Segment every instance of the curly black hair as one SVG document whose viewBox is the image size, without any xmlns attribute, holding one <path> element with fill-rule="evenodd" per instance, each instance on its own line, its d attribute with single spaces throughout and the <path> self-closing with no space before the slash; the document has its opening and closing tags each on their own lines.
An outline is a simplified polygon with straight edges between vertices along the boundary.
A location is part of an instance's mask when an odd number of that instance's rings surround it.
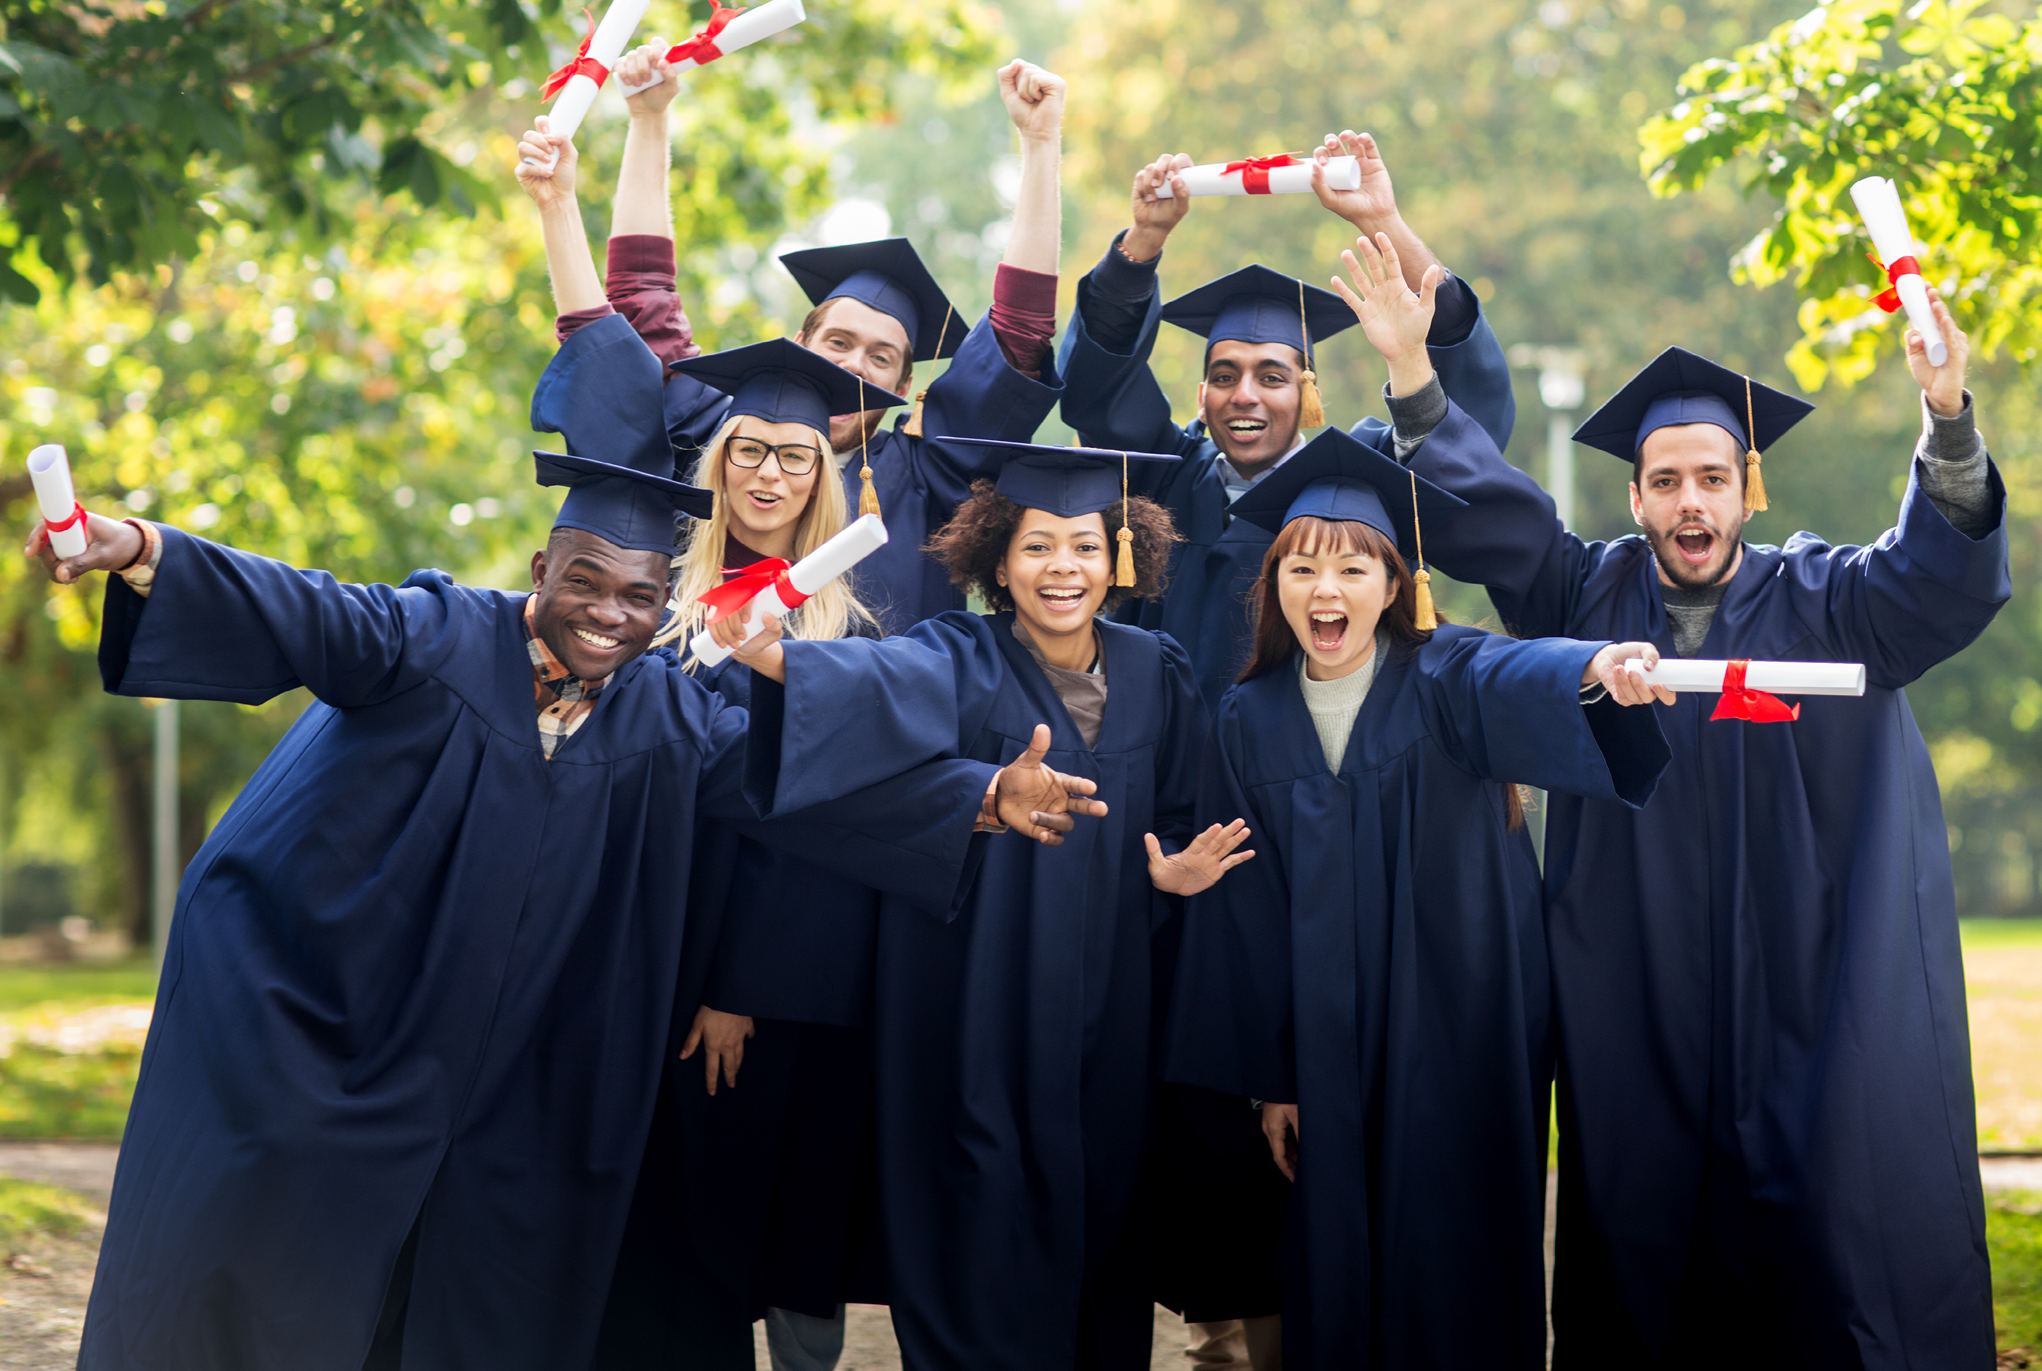
<svg viewBox="0 0 2042 1371">
<path fill-rule="evenodd" d="M 1008 589 L 998 583 L 996 572 L 1002 564 L 1026 509 L 999 493 L 990 478 L 974 482 L 971 495 L 924 549 L 948 567 L 952 583 L 976 590 L 995 612 L 1013 608 L 1014 601 Z M 1145 497 L 1134 497 L 1126 502 L 1135 574 L 1134 587 L 1110 586 L 1103 607 L 1109 610 L 1130 597 L 1152 597 L 1163 591 L 1171 547 L 1181 539 L 1167 510 Z M 1123 504 L 1117 501 L 1101 514 L 1108 541 L 1116 547 Z"/>
</svg>

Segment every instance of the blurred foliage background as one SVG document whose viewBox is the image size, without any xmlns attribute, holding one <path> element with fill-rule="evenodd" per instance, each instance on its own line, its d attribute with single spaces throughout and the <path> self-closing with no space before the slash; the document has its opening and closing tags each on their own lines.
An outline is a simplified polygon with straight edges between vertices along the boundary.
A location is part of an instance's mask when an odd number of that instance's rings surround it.
<svg viewBox="0 0 2042 1371">
<path fill-rule="evenodd" d="M 582 23 L 556 3 L 10 0 L 0 17 L 0 296 L 0 516 L 21 531 L 34 519 L 19 461 L 36 442 L 65 442 L 87 498 L 349 577 L 394 580 L 423 564 L 515 588 L 551 514 L 529 477 L 527 398 L 554 345 L 536 223 L 508 170 L 545 73 L 571 52 Z M 1748 249 L 1799 208 L 1832 224 L 1825 252 L 1849 255 L 1833 206 L 1768 177 L 1779 129 L 1718 141 L 1647 183 L 1700 120 L 1751 116 L 1702 62 L 1759 67 L 1808 0 L 1292 0 L 1272 24 L 1257 12 L 1177 1 L 817 0 L 807 26 L 696 74 L 675 109 L 675 194 L 683 295 L 706 348 L 791 331 L 805 304 L 771 256 L 784 247 L 903 233 L 914 239 L 963 310 L 987 305 L 1019 166 L 991 72 L 1017 54 L 1067 74 L 1064 298 L 1124 221 L 1133 170 L 1164 151 L 1208 161 L 1308 146 L 1344 126 L 1379 137 L 1407 219 L 1478 292 L 1503 342 L 1580 349 L 1591 403 L 1672 342 L 1791 388 L 1805 305 L 1835 281 L 1753 273 Z M 97 591 L 54 589 L 15 557 L 0 563 L 0 660 L 13 686 L 0 719 L 0 932 L 75 911 L 140 930 L 147 906 L 148 707 L 96 688 Z M 2042 618 L 2032 597 L 2042 496 L 2035 389 L 2010 344 L 1975 370 L 1981 418 L 2009 485 L 2017 596 L 1981 643 L 1909 691 L 1942 777 L 1966 915 L 2042 914 L 2035 859 L 2042 849 Z M 1767 454 L 1772 507 L 1748 531 L 1758 541 L 1807 527 L 1838 543 L 1871 540 L 1891 524 L 1920 417 L 1887 321 L 1862 329 L 1855 368 L 1821 375 L 1820 412 Z M 1173 295 L 1253 259 L 1316 280 L 1332 273 L 1347 230 L 1307 196 L 1199 202 L 1165 255 L 1164 289 Z M 185 705 L 181 789 L 188 852 L 302 704 L 289 696 L 268 706 Z M 1923 60 L 1906 33 L 1994 16 L 2024 36 L 2034 7 L 2010 1 L 1951 18 L 1864 0 L 1884 21 L 1851 59 L 1868 72 Z M 1331 414 L 1345 424 L 1378 407 L 1382 369 L 1356 330 L 1328 342 L 1319 364 Z M 583 203 L 599 244 L 623 129 L 617 97 L 607 93 L 583 130 Z M 1625 467 L 1581 450 L 1576 527 L 1589 538 L 1626 532 Z M 1903 133 L 1858 152 L 1906 183 L 1965 150 Z M 1191 417 L 1199 351 L 1191 335 L 1167 329 L 1155 362 L 1183 422 Z M 1546 412 L 1527 369 L 1511 459 L 1543 477 Z M 708 5 L 656 0 L 641 32 L 678 38 L 704 21 Z M 1480 593 L 1448 586 L 1445 607 L 1476 621 L 1490 614 Z M 1992 250 L 2033 269 L 2034 240 L 2002 231 Z"/>
</svg>

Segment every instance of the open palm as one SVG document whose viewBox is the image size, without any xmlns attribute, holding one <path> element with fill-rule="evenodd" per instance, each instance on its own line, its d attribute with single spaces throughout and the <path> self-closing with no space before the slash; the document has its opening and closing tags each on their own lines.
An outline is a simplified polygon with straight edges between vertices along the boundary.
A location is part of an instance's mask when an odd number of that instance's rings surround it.
<svg viewBox="0 0 2042 1371">
<path fill-rule="evenodd" d="M 1196 894 L 1211 887 L 1230 869 L 1254 857 L 1254 851 L 1234 851 L 1250 834 L 1244 819 L 1238 819 L 1223 827 L 1215 822 L 1181 851 L 1167 856 L 1153 833 L 1145 835 L 1151 880 L 1156 888 L 1167 893 L 1185 896 Z"/>
<path fill-rule="evenodd" d="M 1427 268 L 1420 291 L 1414 293 L 1405 282 L 1397 252 L 1387 234 L 1377 234 L 1373 241 L 1365 235 L 1355 240 L 1358 251 L 1343 251 L 1342 258 L 1353 284 L 1334 276 L 1333 284 L 1357 317 L 1371 343 L 1385 358 L 1393 360 L 1425 347 L 1435 310 L 1437 288 L 1445 273 L 1436 265 Z"/>
</svg>

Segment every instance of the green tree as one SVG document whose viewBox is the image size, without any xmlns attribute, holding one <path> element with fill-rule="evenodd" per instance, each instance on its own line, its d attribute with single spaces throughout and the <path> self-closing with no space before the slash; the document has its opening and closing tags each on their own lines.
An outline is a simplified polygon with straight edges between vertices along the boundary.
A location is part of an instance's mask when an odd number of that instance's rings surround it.
<svg viewBox="0 0 2042 1371">
<path fill-rule="evenodd" d="M 552 351 L 552 309 L 534 215 L 511 179 L 514 137 L 537 111 L 537 77 L 571 50 L 574 31 L 559 23 L 560 39 L 546 55 L 501 52 L 522 73 L 494 85 L 501 64 L 453 75 L 423 48 L 375 79 L 416 87 L 405 130 L 466 193 L 465 205 L 336 161 L 317 138 L 264 157 L 188 148 L 163 162 L 165 215 L 182 215 L 187 237 L 103 250 L 79 228 L 98 212 L 91 188 L 142 132 L 97 129 L 75 116 L 36 135 L 62 144 L 77 201 L 62 232 L 44 233 L 0 190 L 0 241 L 17 233 L 14 269 L 34 287 L 34 304 L 0 305 L 0 447 L 15 464 L 34 443 L 64 442 L 84 497 L 103 513 L 138 514 L 352 579 L 391 580 L 427 564 L 516 589 L 554 504 L 531 484 L 529 394 Z M 770 330 L 769 298 L 745 273 L 777 235 L 831 203 L 834 153 L 851 122 L 888 118 L 896 68 L 934 86 L 990 77 L 992 14 L 956 0 L 863 0 L 831 8 L 777 43 L 693 73 L 676 132 L 676 208 L 683 287 L 707 347 Z M 0 712 L 0 860 L 57 859 L 79 870 L 86 906 L 146 933 L 149 722 L 142 703 L 103 695 L 94 665 L 98 588 L 52 588 L 29 563 L 0 560 L 0 660 L 18 679 L 17 707 Z M 185 706 L 181 790 L 187 855 L 305 701 L 293 695 L 256 711 L 217 703 Z M 609 92 L 582 128 L 584 203 L 593 230 L 606 218 L 622 123 Z M 111 11 L 29 7 L 45 43 L 66 23 L 101 44 L 122 24 L 172 15 L 124 4 Z M 24 531 L 33 517 L 25 474 L 13 464 L 0 473 L 0 519 Z M 684 4 L 661 1 L 640 31 L 680 37 L 700 22 Z M 32 125 L 8 112 L 46 98 L 0 79 L 0 139 Z M 357 136 L 386 160 L 398 120 L 386 110 L 361 120 Z M 424 13 L 428 29 L 463 20 L 474 30 L 493 12 L 451 5 Z M 25 24 L 10 7 L 4 50 L 19 60 Z M 204 31 L 216 8 L 175 6 L 175 17 Z M 267 96 L 231 94 L 257 124 Z M 443 32 L 435 42 L 476 46 L 483 39 Z"/>
<path fill-rule="evenodd" d="M 1697 188 L 1719 169 L 1737 163 L 1749 192 L 1763 192 L 1779 205 L 1771 225 L 1741 249 L 1734 262 L 1741 278 L 1761 287 L 1790 276 L 1800 297 L 1801 337 L 1787 360 L 1806 388 L 1817 389 L 1831 376 L 1848 383 L 1864 377 L 1901 336 L 1869 298 L 1885 285 L 1847 190 L 1863 176 L 1888 175 L 1899 184 L 1914 233 L 1928 247 L 1922 264 L 1986 359 L 2004 349 L 2030 363 L 2042 345 L 2042 17 L 2018 25 L 2004 14 L 1981 12 L 1982 0 L 1927 0 L 1903 11 L 1897 0 L 1830 0 L 1726 58 L 1699 61 L 1680 80 L 1680 100 L 1641 129 L 1643 168 L 1654 190 L 1667 196 Z"/>
</svg>

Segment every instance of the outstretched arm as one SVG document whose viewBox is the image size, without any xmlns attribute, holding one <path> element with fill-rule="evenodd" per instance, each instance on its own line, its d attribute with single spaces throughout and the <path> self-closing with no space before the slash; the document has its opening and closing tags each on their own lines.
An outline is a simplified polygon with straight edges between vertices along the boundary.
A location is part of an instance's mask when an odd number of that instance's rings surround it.
<svg viewBox="0 0 2042 1371">
<path fill-rule="evenodd" d="M 668 44 L 656 37 L 622 57 L 614 73 L 621 86 L 642 86 L 657 71 L 663 78 L 659 84 L 626 97 L 629 121 L 613 211 L 611 233 L 613 237 L 637 235 L 673 238 L 669 185 L 670 151 L 668 108 L 680 87 L 677 70 L 661 60 Z"/>
<path fill-rule="evenodd" d="M 1007 266 L 1054 276 L 1060 254 L 1060 186 L 1059 175 L 1061 124 L 1067 85 L 1061 77 L 1017 58 L 998 71 L 1001 97 L 1021 139 L 1021 178 L 1010 236 L 1001 261 Z"/>
</svg>

